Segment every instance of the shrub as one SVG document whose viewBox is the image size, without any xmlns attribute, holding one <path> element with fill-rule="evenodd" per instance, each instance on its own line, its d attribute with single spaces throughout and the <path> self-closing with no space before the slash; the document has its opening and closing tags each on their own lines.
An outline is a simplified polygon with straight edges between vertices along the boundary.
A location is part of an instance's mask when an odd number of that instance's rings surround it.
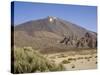
<svg viewBox="0 0 100 75">
<path fill-rule="evenodd" d="M 76 61 L 76 58 L 68 58 L 68 61 L 72 61 L 72 60 Z"/>
<path fill-rule="evenodd" d="M 90 61 L 90 59 L 87 59 L 87 61 Z"/>
<path fill-rule="evenodd" d="M 83 57 L 79 57 L 76 59 L 83 59 Z"/>
<path fill-rule="evenodd" d="M 97 64 L 97 62 L 94 63 Z"/>
<path fill-rule="evenodd" d="M 97 58 L 97 56 L 94 57 Z"/>
<path fill-rule="evenodd" d="M 71 62 L 67 60 L 63 60 L 62 62 L 63 64 L 67 64 Z"/>
<path fill-rule="evenodd" d="M 24 73 L 39 72 L 43 72 L 54 71 L 58 71 L 65 70 L 65 69 L 62 64 L 56 64 L 48 60 L 46 59 L 48 58 L 46 58 L 41 54 L 35 50 L 30 47 L 25 47 L 23 48 L 14 48 L 14 60 L 12 60 L 12 65 L 14 68 L 14 73 Z"/>
<path fill-rule="evenodd" d="M 75 65 L 72 65 L 72 68 L 75 68 Z"/>
<path fill-rule="evenodd" d="M 89 57 L 85 57 L 85 59 L 89 59 Z"/>
</svg>

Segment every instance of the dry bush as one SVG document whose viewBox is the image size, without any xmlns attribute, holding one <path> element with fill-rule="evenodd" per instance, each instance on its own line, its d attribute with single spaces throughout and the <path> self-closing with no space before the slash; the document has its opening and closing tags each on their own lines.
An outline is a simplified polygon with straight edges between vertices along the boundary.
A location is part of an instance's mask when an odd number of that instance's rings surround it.
<svg viewBox="0 0 100 75">
<path fill-rule="evenodd" d="M 75 65 L 72 65 L 72 68 L 75 68 Z"/>
<path fill-rule="evenodd" d="M 83 59 L 83 57 L 79 57 L 76 59 L 80 59 L 78 60 Z"/>
<path fill-rule="evenodd" d="M 48 58 L 46 58 L 41 54 L 35 50 L 30 47 L 26 47 L 22 48 L 14 48 L 14 62 L 12 59 L 12 65 L 14 68 L 14 73 L 28 73 L 37 72 L 41 72 L 56 71 L 60 71 L 65 70 L 65 69 L 62 64 L 58 64 L 58 65 L 48 60 L 46 59 Z"/>
<path fill-rule="evenodd" d="M 67 60 L 64 60 L 60 63 L 65 64 L 69 64 L 71 62 Z"/>
<path fill-rule="evenodd" d="M 76 61 L 76 58 L 68 58 L 68 61 Z"/>
<path fill-rule="evenodd" d="M 97 58 L 97 56 L 94 57 Z"/>
</svg>

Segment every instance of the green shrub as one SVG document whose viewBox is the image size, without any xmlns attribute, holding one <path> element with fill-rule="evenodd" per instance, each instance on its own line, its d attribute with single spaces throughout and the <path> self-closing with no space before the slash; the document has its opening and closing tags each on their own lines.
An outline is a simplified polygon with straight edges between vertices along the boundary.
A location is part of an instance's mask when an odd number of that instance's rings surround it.
<svg viewBox="0 0 100 75">
<path fill-rule="evenodd" d="M 23 48 L 14 48 L 14 62 L 12 59 L 12 66 L 14 66 L 14 73 L 26 73 L 37 72 L 41 72 L 56 71 L 60 71 L 65 70 L 65 69 L 62 64 L 58 64 L 58 65 L 54 63 L 49 60 L 46 59 L 48 58 L 46 58 L 41 54 L 35 50 L 30 47 L 25 47 Z"/>
</svg>

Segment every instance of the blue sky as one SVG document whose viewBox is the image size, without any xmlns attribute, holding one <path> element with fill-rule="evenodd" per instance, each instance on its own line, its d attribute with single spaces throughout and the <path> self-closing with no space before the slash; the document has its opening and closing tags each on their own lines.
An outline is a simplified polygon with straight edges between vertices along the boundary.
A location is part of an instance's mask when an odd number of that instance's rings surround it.
<svg viewBox="0 0 100 75">
<path fill-rule="evenodd" d="M 74 5 L 70 5 L 64 4 L 66 5 L 60 4 L 49 4 L 41 3 L 21 2 L 14 2 L 14 25 L 17 25 L 23 23 L 27 21 L 34 20 L 47 17 L 48 16 L 53 16 L 58 17 L 65 20 L 69 21 L 76 24 L 89 30 L 97 32 L 97 7 L 95 6 L 86 6 Z"/>
</svg>

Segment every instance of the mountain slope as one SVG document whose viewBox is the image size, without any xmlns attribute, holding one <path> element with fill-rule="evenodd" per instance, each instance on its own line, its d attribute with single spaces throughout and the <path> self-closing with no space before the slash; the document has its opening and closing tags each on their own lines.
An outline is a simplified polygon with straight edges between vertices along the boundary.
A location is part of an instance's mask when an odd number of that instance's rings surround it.
<svg viewBox="0 0 100 75">
<path fill-rule="evenodd" d="M 46 51 L 51 50 L 49 51 L 56 50 L 66 50 L 72 48 L 96 48 L 97 44 L 96 45 L 97 41 L 97 34 L 94 32 L 87 30 L 84 28 L 80 27 L 77 25 L 61 19 L 56 17 L 49 16 L 46 18 L 37 20 L 26 22 L 22 24 L 18 25 L 14 27 L 14 45 L 17 46 L 22 46 L 20 47 L 27 46 L 31 46 L 36 49 L 43 50 L 48 50 Z"/>
</svg>

